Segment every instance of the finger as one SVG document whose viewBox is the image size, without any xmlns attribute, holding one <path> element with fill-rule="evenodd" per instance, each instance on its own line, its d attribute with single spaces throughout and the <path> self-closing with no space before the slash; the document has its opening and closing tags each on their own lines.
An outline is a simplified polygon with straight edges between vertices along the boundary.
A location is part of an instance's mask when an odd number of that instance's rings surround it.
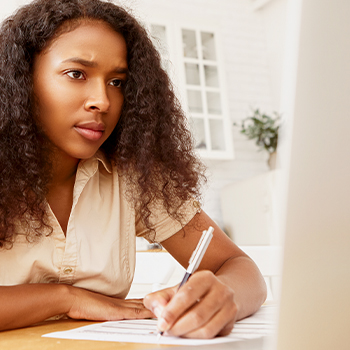
<svg viewBox="0 0 350 350">
<path fill-rule="evenodd" d="M 124 300 L 118 299 L 110 299 L 114 305 L 113 316 L 117 319 L 130 319 L 149 318 L 153 318 L 155 315 L 149 310 L 145 307 L 141 299 L 129 299 Z"/>
<path fill-rule="evenodd" d="M 214 275 L 209 271 L 201 271 L 200 273 L 194 274 L 188 282 L 183 286 L 179 290 L 173 297 L 166 306 L 163 310 L 161 316 L 158 321 L 158 329 L 162 331 L 166 331 L 170 329 L 180 318 L 183 315 L 187 312 L 196 304 L 198 300 L 204 298 L 206 294 L 210 289 L 212 285 L 215 281 Z"/>
<path fill-rule="evenodd" d="M 136 298 L 138 299 L 135 298 L 133 299 L 125 299 L 125 301 L 136 302 L 134 303 L 139 303 L 143 304 L 143 299 L 141 298 Z"/>
<path fill-rule="evenodd" d="M 126 308 L 123 304 L 123 306 L 117 306 L 113 312 L 113 320 L 128 319 L 138 319 L 153 318 L 155 315 L 148 309 L 143 306 L 134 306 L 128 305 Z"/>
<path fill-rule="evenodd" d="M 236 321 L 236 316 L 235 319 L 230 321 L 225 327 L 223 327 L 217 335 L 218 336 L 225 336 L 229 335 L 232 331 L 234 327 L 234 325 Z"/>
<path fill-rule="evenodd" d="M 216 279 L 213 274 L 213 282 L 209 276 L 207 280 L 210 285 L 209 291 L 202 297 L 200 301 L 195 304 L 185 312 L 181 316 L 168 331 L 170 335 L 194 337 L 209 338 L 219 334 L 228 334 L 231 330 L 237 315 L 237 306 L 234 301 L 234 292 L 229 288 Z M 203 277 L 203 273 L 201 276 L 198 277 Z"/>
<path fill-rule="evenodd" d="M 165 306 L 166 306 L 176 293 L 177 287 L 170 287 L 172 288 L 168 288 L 146 295 L 143 301 L 144 304 L 146 308 L 150 309 L 158 318 L 161 314 Z"/>
<path fill-rule="evenodd" d="M 168 331 L 168 335 L 178 336 L 182 336 L 199 328 L 206 324 L 220 309 L 217 297 L 216 299 L 211 295 L 216 293 L 209 293 L 204 297 L 200 300 L 193 304 L 191 308 L 187 309 L 176 321 Z"/>
<path fill-rule="evenodd" d="M 121 303 L 116 303 L 116 305 L 119 305 L 126 308 L 137 308 L 151 311 L 150 310 L 146 308 L 144 304 L 142 299 L 140 300 L 125 300 Z"/>
<path fill-rule="evenodd" d="M 213 338 L 218 335 L 222 336 L 230 334 L 233 328 L 235 322 L 236 314 L 231 312 L 233 310 L 229 310 L 222 308 L 205 324 L 198 328 L 194 330 L 182 335 L 182 337 L 186 338 L 207 339 Z M 223 324 L 223 320 L 226 320 L 229 319 L 229 321 Z"/>
<path fill-rule="evenodd" d="M 220 283 L 216 283 L 202 299 L 184 313 L 168 331 L 172 335 L 181 336 L 199 329 L 208 323 L 220 310 L 225 310 L 220 315 L 219 324 L 213 323 L 214 327 L 212 331 L 216 332 L 220 331 L 224 326 L 234 318 L 237 312 L 237 307 L 234 301 L 234 294 L 231 289 Z"/>
<path fill-rule="evenodd" d="M 119 305 L 121 305 L 125 307 L 136 307 L 145 308 L 143 301 L 134 300 L 130 299 L 127 299 L 120 302 L 119 301 L 114 304 Z"/>
</svg>

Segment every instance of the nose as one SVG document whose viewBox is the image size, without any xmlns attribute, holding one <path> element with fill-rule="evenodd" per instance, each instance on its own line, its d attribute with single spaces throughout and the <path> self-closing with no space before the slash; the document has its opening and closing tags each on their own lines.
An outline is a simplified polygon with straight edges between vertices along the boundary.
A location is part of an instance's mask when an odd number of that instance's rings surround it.
<svg viewBox="0 0 350 350">
<path fill-rule="evenodd" d="M 97 82 L 99 83 L 91 84 L 89 91 L 88 96 L 85 101 L 84 106 L 86 110 L 92 111 L 96 110 L 102 113 L 108 112 L 110 105 L 110 101 L 107 94 L 107 88 L 104 82 Z"/>
</svg>

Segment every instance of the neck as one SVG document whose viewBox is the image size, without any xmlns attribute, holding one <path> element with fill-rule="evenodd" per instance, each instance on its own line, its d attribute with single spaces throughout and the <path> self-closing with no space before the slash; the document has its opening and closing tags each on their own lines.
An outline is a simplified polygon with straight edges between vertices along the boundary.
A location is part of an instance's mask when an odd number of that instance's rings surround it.
<svg viewBox="0 0 350 350">
<path fill-rule="evenodd" d="M 59 186 L 64 185 L 68 183 L 74 182 L 77 169 L 79 161 L 80 160 L 61 153 L 59 154 L 56 153 L 53 158 L 53 167 L 51 183 L 51 187 Z"/>
<path fill-rule="evenodd" d="M 53 166 L 52 179 L 48 189 L 47 200 L 52 210 L 65 235 L 67 230 L 70 215 L 73 202 L 73 195 L 76 173 L 79 159 L 70 157 L 66 154 L 62 154 L 62 152 L 56 152 L 52 162 Z"/>
</svg>

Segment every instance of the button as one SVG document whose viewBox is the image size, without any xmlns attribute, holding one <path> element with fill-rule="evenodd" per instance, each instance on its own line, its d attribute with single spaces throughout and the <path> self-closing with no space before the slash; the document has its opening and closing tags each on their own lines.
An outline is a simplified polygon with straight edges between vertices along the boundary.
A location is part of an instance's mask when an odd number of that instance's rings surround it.
<svg viewBox="0 0 350 350">
<path fill-rule="evenodd" d="M 64 274 L 69 274 L 73 272 L 73 268 L 71 267 L 65 267 L 63 271 Z"/>
<path fill-rule="evenodd" d="M 198 201 L 194 200 L 193 202 L 193 206 L 197 209 L 197 212 L 200 212 L 201 208 L 200 203 Z"/>
</svg>

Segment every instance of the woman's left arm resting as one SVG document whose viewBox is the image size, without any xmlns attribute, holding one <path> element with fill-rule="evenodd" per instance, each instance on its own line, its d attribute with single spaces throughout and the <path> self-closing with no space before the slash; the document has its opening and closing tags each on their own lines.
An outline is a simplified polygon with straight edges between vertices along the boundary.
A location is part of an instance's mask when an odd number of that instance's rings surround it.
<svg viewBox="0 0 350 350">
<path fill-rule="evenodd" d="M 199 240 L 203 230 L 207 230 L 209 226 L 214 226 L 214 236 L 198 269 L 183 287 L 177 291 L 177 287 L 169 288 L 146 296 L 144 303 L 158 318 L 158 328 L 172 335 L 197 338 L 209 338 L 219 335 L 226 335 L 230 333 L 235 322 L 256 312 L 266 299 L 266 286 L 265 281 L 255 263 L 230 240 L 225 234 L 202 210 L 180 231 L 162 243 L 165 249 L 178 260 L 181 265 L 187 268 L 188 261 Z"/>
</svg>

